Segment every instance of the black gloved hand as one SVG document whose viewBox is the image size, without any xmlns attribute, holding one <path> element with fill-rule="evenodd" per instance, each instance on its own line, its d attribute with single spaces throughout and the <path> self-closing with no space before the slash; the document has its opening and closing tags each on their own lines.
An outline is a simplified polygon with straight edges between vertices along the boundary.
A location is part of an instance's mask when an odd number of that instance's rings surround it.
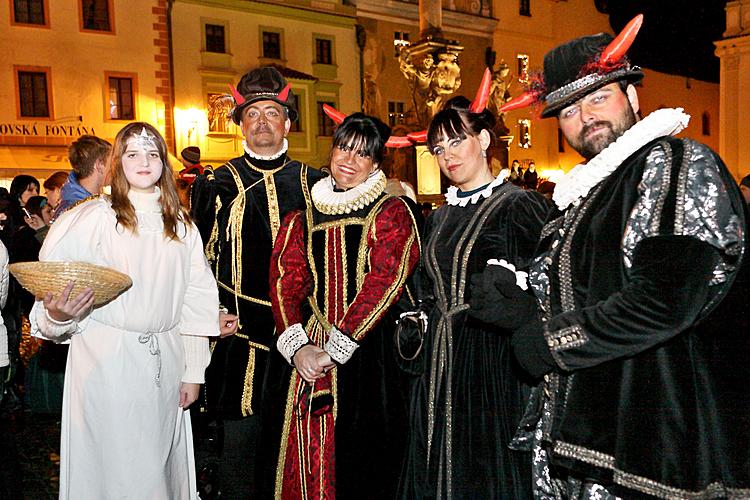
<svg viewBox="0 0 750 500">
<path fill-rule="evenodd" d="M 547 373 L 555 369 L 557 366 L 551 354 L 544 335 L 544 329 L 542 321 L 537 317 L 535 317 L 516 330 L 511 339 L 511 345 L 515 356 L 520 366 L 535 379 L 540 378 Z"/>
<path fill-rule="evenodd" d="M 505 329 L 514 330 L 537 317 L 537 303 L 535 297 L 517 286 L 515 273 L 502 266 L 490 265 L 483 272 L 472 275 L 471 280 L 471 294 L 469 314 L 483 322 Z"/>
</svg>

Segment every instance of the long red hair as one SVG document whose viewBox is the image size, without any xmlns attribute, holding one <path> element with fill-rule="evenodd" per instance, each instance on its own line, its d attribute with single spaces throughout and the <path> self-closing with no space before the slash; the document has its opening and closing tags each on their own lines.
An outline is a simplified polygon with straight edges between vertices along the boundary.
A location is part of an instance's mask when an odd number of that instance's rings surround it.
<svg viewBox="0 0 750 500">
<path fill-rule="evenodd" d="M 131 137 L 139 135 L 144 128 L 148 133 L 154 136 L 156 145 L 163 165 L 161 176 L 157 183 L 161 191 L 160 202 L 162 209 L 162 218 L 164 225 L 164 236 L 169 240 L 179 239 L 178 232 L 178 226 L 182 223 L 189 227 L 191 222 L 191 217 L 187 209 L 181 205 L 176 188 L 173 171 L 169 163 L 166 143 L 162 136 L 156 128 L 146 122 L 133 122 L 123 127 L 116 136 L 109 161 L 111 173 L 111 191 L 112 207 L 116 214 L 117 223 L 137 235 L 137 218 L 135 210 L 128 197 L 130 187 L 122 167 L 122 158 L 127 146 L 127 142 Z"/>
</svg>

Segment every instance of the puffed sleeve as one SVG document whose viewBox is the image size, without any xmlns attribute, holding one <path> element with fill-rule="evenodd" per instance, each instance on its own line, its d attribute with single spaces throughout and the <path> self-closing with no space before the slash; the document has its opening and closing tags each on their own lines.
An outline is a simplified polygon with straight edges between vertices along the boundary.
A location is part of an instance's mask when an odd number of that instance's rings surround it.
<svg viewBox="0 0 750 500">
<path fill-rule="evenodd" d="M 219 304 L 217 284 L 205 257 L 200 236 L 193 225 L 186 238 L 185 243 L 189 245 L 190 259 L 189 279 L 181 311 L 180 322 L 180 331 L 183 335 L 206 336 L 219 336 Z"/>
<path fill-rule="evenodd" d="M 116 220 L 107 200 L 99 198 L 87 202 L 62 214 L 51 227 L 39 254 L 39 261 L 81 261 L 99 265 L 108 265 L 103 259 L 101 249 L 101 229 L 107 224 L 115 224 Z M 67 343 L 72 335 L 80 333 L 85 329 L 90 312 L 80 318 L 64 322 L 53 321 L 48 315 L 41 300 L 36 300 L 30 314 L 31 330 L 32 335 L 48 339 L 60 343 Z"/>
<path fill-rule="evenodd" d="M 310 341 L 302 326 L 302 304 L 311 293 L 312 279 L 307 262 L 305 235 L 305 225 L 302 212 L 297 211 L 287 214 L 282 223 L 272 253 L 269 280 L 272 309 L 277 331 L 281 333 L 277 341 L 277 349 L 290 362 L 296 352 Z"/>
<path fill-rule="evenodd" d="M 384 203 L 369 230 L 368 239 L 369 257 L 368 255 L 369 269 L 365 274 L 361 287 L 339 324 L 334 326 L 331 332 L 325 349 L 334 360 L 340 363 L 348 361 L 361 340 L 374 328 L 388 309 L 400 296 L 405 282 L 418 263 L 420 254 L 418 232 L 414 219 L 405 203 L 398 198 L 393 198 Z"/>
</svg>

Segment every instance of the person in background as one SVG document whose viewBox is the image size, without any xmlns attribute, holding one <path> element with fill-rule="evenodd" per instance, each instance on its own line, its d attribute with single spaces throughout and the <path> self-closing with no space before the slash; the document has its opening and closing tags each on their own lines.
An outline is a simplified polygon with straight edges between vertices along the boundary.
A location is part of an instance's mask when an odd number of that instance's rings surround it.
<svg viewBox="0 0 750 500">
<path fill-rule="evenodd" d="M 47 198 L 43 196 L 33 196 L 27 202 L 25 208 L 31 216 L 25 218 L 25 222 L 30 228 L 35 230 L 35 238 L 42 244 L 47 234 L 52 217 L 52 208 L 48 202 Z"/>
<path fill-rule="evenodd" d="M 109 163 L 112 170 L 112 195 L 90 199 L 65 212 L 52 226 L 40 256 L 43 261 L 80 261 L 105 266 L 130 275 L 133 285 L 109 303 L 94 308 L 94 292 L 90 287 L 71 298 L 72 281 L 56 296 L 52 291 L 36 302 L 32 316 L 32 330 L 55 342 L 70 341 L 65 383 L 61 438 L 60 499 L 136 498 L 141 499 L 195 499 L 197 495 L 189 407 L 196 400 L 210 356 L 208 337 L 220 335 L 218 290 L 204 255 L 200 236 L 187 211 L 179 205 L 164 139 L 152 125 L 135 121 L 123 127 L 117 135 Z"/>
<path fill-rule="evenodd" d="M 109 169 L 107 162 L 111 149 L 110 143 L 98 137 L 90 135 L 83 135 L 70 145 L 68 149 L 68 156 L 73 171 L 69 174 L 67 182 L 61 187 L 61 199 L 53 215 L 53 221 L 69 208 L 80 201 L 101 194 L 105 185 L 109 185 Z"/>
<path fill-rule="evenodd" d="M 190 146 L 185 148 L 181 152 L 181 156 L 180 161 L 184 167 L 178 174 L 176 181 L 178 192 L 182 205 L 188 208 L 190 207 L 190 187 L 198 175 L 203 175 L 205 170 L 201 163 L 201 154 L 200 149 L 196 146 Z"/>
<path fill-rule="evenodd" d="M 531 161 L 528 166 L 527 170 L 523 173 L 523 187 L 527 189 L 534 190 L 537 188 L 538 178 L 538 174 L 535 169 L 535 162 Z"/>
<path fill-rule="evenodd" d="M 511 165 L 508 177 L 508 180 L 513 184 L 521 186 L 523 182 L 523 171 L 518 160 L 514 159 Z"/>
<path fill-rule="evenodd" d="M 740 189 L 746 204 L 750 205 L 750 175 L 745 175 L 740 182 Z"/>
<path fill-rule="evenodd" d="M 59 171 L 53 174 L 44 181 L 42 185 L 49 204 L 53 212 L 57 207 L 61 200 L 61 187 L 68 181 L 69 172 Z"/>
<path fill-rule="evenodd" d="M 32 176 L 23 174 L 15 177 L 12 181 L 9 193 L 11 204 L 10 210 L 11 220 L 11 226 L 16 230 L 24 226 L 24 218 L 28 216 L 22 210 L 30 197 L 39 195 L 40 188 L 40 184 L 38 180 Z M 13 261 L 11 255 L 11 262 Z"/>
</svg>

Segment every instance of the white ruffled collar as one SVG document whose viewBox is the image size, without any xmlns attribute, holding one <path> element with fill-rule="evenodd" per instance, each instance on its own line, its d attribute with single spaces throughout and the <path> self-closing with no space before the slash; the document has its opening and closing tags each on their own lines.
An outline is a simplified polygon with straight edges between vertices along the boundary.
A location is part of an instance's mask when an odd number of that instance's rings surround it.
<svg viewBox="0 0 750 500">
<path fill-rule="evenodd" d="M 647 143 L 657 138 L 669 135 L 675 135 L 687 127 L 690 116 L 683 112 L 683 108 L 664 108 L 653 112 L 626 131 L 615 141 L 586 163 L 578 164 L 557 182 L 552 199 L 560 210 L 565 210 L 570 204 L 578 204 L 581 199 L 585 198 L 593 187 L 606 178 L 620 166 L 622 162 Z"/>
<path fill-rule="evenodd" d="M 477 192 L 470 196 L 460 197 L 458 195 L 459 189 L 455 186 L 450 186 L 444 196 L 448 205 L 465 207 L 469 204 L 476 204 L 480 199 L 489 197 L 492 193 L 495 187 L 502 185 L 507 177 L 507 173 L 501 173 L 491 183 L 487 184 L 485 188 Z"/>
<path fill-rule="evenodd" d="M 387 181 L 386 177 L 382 170 L 377 170 L 362 183 L 346 191 L 334 191 L 333 177 L 329 176 L 317 181 L 311 190 L 311 195 L 314 205 L 320 212 L 330 215 L 346 214 L 364 208 L 375 200 L 384 191 Z"/>
<path fill-rule="evenodd" d="M 279 152 L 271 155 L 261 155 L 255 152 L 250 148 L 245 140 L 242 141 L 243 148 L 246 153 L 252 158 L 258 160 L 274 160 L 280 157 L 286 153 L 288 149 L 288 141 L 284 137 L 282 147 Z"/>
<path fill-rule="evenodd" d="M 160 187 L 156 186 L 154 192 L 150 193 L 144 193 L 131 190 L 128 191 L 128 197 L 136 212 L 162 213 L 162 208 L 160 200 L 161 192 Z"/>
</svg>

